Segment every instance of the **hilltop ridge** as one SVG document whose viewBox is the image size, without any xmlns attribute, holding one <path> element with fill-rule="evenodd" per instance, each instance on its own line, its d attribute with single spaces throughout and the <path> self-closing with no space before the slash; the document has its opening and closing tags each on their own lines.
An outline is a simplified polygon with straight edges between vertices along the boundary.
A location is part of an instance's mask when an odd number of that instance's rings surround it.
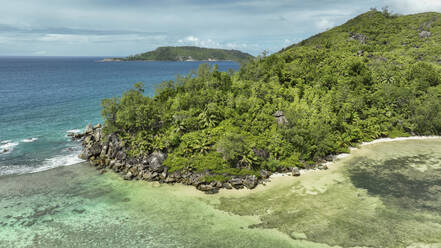
<svg viewBox="0 0 441 248">
<path fill-rule="evenodd" d="M 441 52 L 439 44 L 441 40 L 440 34 L 441 30 L 441 13 L 431 12 L 409 15 L 393 15 L 387 12 L 383 13 L 375 10 L 371 10 L 348 21 L 342 25 L 311 37 L 299 43 L 290 46 L 281 50 L 279 54 L 301 47 L 314 47 L 317 49 L 327 49 L 333 52 L 349 52 L 357 54 L 358 51 L 363 51 L 363 55 L 377 56 L 381 54 L 383 57 L 391 59 L 398 59 L 403 56 L 409 56 L 418 61 L 422 61 L 439 63 L 441 58 L 440 53 Z"/>
</svg>

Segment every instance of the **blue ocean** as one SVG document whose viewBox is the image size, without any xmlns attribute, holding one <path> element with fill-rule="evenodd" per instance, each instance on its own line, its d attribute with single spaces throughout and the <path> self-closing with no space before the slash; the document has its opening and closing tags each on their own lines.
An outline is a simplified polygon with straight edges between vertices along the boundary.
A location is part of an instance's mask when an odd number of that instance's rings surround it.
<svg viewBox="0 0 441 248">
<path fill-rule="evenodd" d="M 88 57 L 0 57 L 0 176 L 5 175 L 30 173 L 57 167 L 75 164 L 82 161 L 76 157 L 80 151 L 80 144 L 71 141 L 67 134 L 71 132 L 80 132 L 89 122 L 94 124 L 102 122 L 100 114 L 101 107 L 100 103 L 102 99 L 121 95 L 123 91 L 130 89 L 135 82 L 144 82 L 146 95 L 153 95 L 156 86 L 163 81 L 176 79 L 176 75 L 187 75 L 190 71 L 196 70 L 202 62 L 97 62 L 104 58 Z M 239 69 L 239 64 L 232 62 L 215 62 L 222 71 Z"/>
</svg>

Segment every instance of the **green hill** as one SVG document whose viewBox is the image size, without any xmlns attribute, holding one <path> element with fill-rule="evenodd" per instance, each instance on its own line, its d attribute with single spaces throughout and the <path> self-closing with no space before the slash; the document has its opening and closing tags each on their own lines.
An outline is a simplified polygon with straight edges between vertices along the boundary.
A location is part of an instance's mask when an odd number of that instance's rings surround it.
<svg viewBox="0 0 441 248">
<path fill-rule="evenodd" d="M 216 61 L 231 61 L 244 62 L 249 60 L 253 58 L 253 56 L 247 53 L 236 50 L 215 49 L 209 48 L 203 48 L 191 46 L 183 46 L 181 47 L 160 47 L 153 51 L 148 52 L 132 56 L 127 57 L 126 60 L 141 60 L 164 61 L 207 61 L 211 60 Z"/>
<path fill-rule="evenodd" d="M 169 154 L 164 163 L 170 173 L 180 171 L 206 174 L 203 180 L 224 182 L 238 175 L 254 175 L 261 177 L 268 172 L 285 171 L 294 167 L 314 167 L 330 155 L 349 151 L 348 147 L 378 138 L 414 135 L 440 135 L 441 128 L 441 13 L 426 13 L 404 16 L 396 16 L 373 10 L 359 16 L 340 26 L 296 44 L 268 57 L 258 57 L 242 67 L 238 73 L 219 72 L 216 67 L 201 66 L 196 74 L 190 74 L 175 81 L 165 82 L 158 88 L 154 97 L 144 97 L 141 83 L 123 94 L 120 98 L 106 99 L 102 102 L 106 133 L 116 133 L 123 139 L 129 157 L 140 157 L 156 150 Z M 159 48 L 155 57 L 144 56 L 148 59 L 159 58 L 175 59 L 177 53 L 167 52 L 162 56 Z"/>
</svg>

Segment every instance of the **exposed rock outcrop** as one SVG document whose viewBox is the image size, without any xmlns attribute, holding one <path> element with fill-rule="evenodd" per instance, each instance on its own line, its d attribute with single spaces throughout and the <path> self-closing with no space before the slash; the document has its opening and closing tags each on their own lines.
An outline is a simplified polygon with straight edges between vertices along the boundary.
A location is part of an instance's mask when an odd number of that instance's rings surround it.
<svg viewBox="0 0 441 248">
<path fill-rule="evenodd" d="M 430 38 L 432 35 L 432 33 L 428 31 L 423 31 L 419 33 L 419 37 L 422 38 Z"/>
<path fill-rule="evenodd" d="M 162 163 L 167 159 L 167 154 L 163 151 L 155 151 L 150 154 L 135 158 L 127 156 L 127 148 L 117 134 L 104 135 L 101 125 L 88 125 L 85 129 L 85 133 L 68 135 L 74 139 L 82 142 L 83 149 L 79 157 L 88 161 L 91 165 L 96 167 L 102 174 L 106 169 L 110 169 L 121 175 L 124 180 L 137 180 L 156 181 L 162 183 L 180 183 L 195 186 L 197 189 L 209 194 L 217 193 L 221 188 L 230 189 L 242 189 L 244 188 L 253 189 L 260 183 L 264 183 L 270 176 L 272 172 L 265 170 L 261 170 L 258 176 L 254 175 L 238 176 L 232 176 L 229 180 L 221 182 L 215 180 L 210 182 L 205 181 L 207 176 L 214 176 L 208 170 L 203 172 L 195 172 L 190 170 L 176 171 L 170 172 L 168 167 Z M 265 149 L 254 148 L 253 151 L 257 157 L 268 158 L 269 154 Z M 295 167 L 290 170 L 294 176 L 300 176 L 299 168 Z M 283 111 L 278 111 L 273 115 L 277 118 L 284 118 Z M 289 172 L 288 167 L 284 170 L 278 172 Z M 285 124 L 288 122 L 282 120 L 279 122 Z M 319 169 L 328 169 L 323 166 Z"/>
<path fill-rule="evenodd" d="M 207 183 L 204 178 L 211 175 L 208 171 L 204 172 L 180 171 L 169 172 L 169 168 L 162 164 L 167 158 L 167 154 L 162 151 L 155 151 L 150 154 L 135 158 L 129 158 L 127 154 L 127 149 L 116 134 L 104 135 L 101 125 L 88 125 L 85 129 L 85 133 L 68 135 L 73 138 L 82 142 L 83 150 L 79 156 L 81 159 L 88 160 L 90 164 L 99 170 L 110 169 L 120 174 L 124 180 L 138 180 L 157 181 L 161 183 L 179 183 L 196 186 L 196 188 L 209 194 L 216 193 L 222 188 L 231 189 L 238 189 L 245 188 L 252 189 L 272 174 L 268 171 L 262 171 L 260 178 L 254 175 L 242 176 L 235 176 L 225 182 L 212 181 Z M 269 156 L 268 152 L 262 149 L 254 149 L 255 155 L 265 158 Z"/>
<path fill-rule="evenodd" d="M 284 115 L 283 111 L 279 111 L 281 110 L 277 111 L 276 112 L 274 115 L 275 119 L 276 117 L 277 124 L 281 126 L 282 125 L 284 125 L 288 123 L 288 121 Z"/>
<path fill-rule="evenodd" d="M 368 39 L 368 37 L 366 35 L 362 34 L 354 33 L 350 33 L 350 38 L 348 39 L 352 40 L 356 40 L 360 42 L 362 44 L 366 44 L 366 43 Z"/>
<path fill-rule="evenodd" d="M 292 170 L 292 175 L 295 176 L 300 176 L 301 175 L 300 170 L 296 167 L 295 166 Z"/>
</svg>

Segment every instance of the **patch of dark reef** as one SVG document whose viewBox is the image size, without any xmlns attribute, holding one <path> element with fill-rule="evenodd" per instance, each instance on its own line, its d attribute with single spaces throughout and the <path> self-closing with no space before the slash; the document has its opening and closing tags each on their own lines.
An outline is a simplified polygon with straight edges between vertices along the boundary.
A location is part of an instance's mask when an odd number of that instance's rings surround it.
<svg viewBox="0 0 441 248">
<path fill-rule="evenodd" d="M 441 213 L 441 169 L 434 167 L 425 167 L 419 170 L 417 166 L 426 164 L 428 160 L 441 161 L 441 156 L 434 154 L 421 154 L 421 155 L 401 157 L 388 159 L 383 161 L 379 161 L 362 157 L 348 169 L 349 176 L 354 186 L 368 190 L 368 193 L 374 196 L 379 196 L 385 202 L 396 205 L 397 207 L 414 210 L 423 210 Z"/>
</svg>

